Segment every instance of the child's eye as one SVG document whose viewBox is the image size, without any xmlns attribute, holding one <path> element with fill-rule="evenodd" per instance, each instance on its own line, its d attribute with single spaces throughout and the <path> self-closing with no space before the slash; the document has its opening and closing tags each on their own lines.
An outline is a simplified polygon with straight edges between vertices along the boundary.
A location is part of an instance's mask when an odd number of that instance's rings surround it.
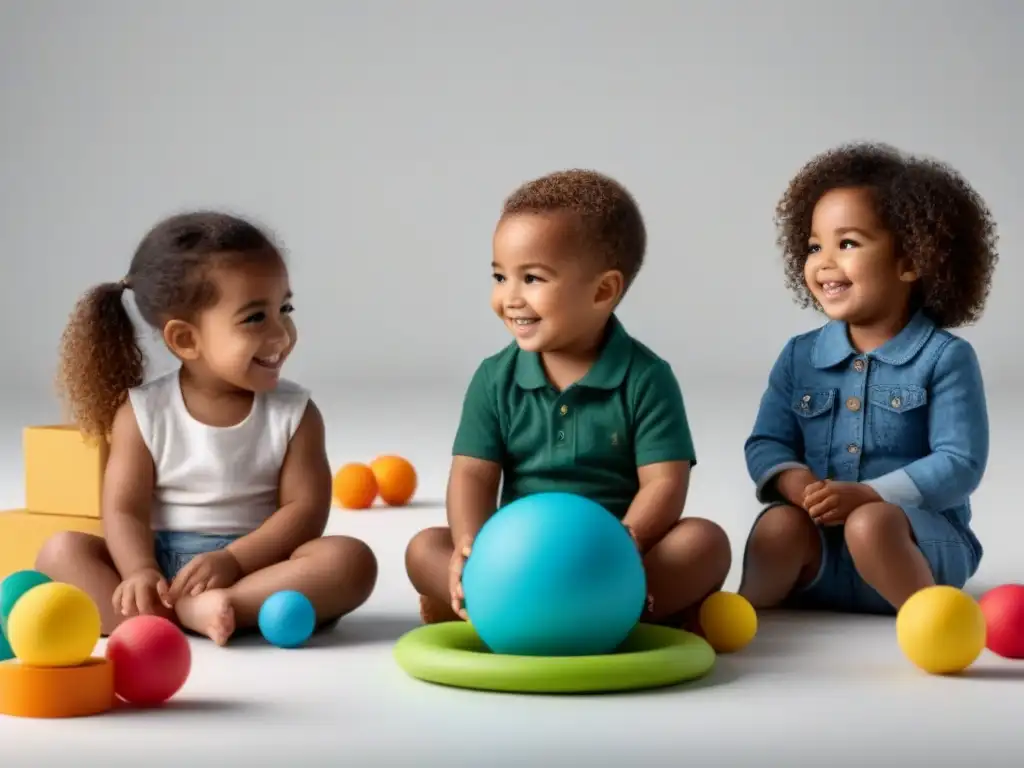
<svg viewBox="0 0 1024 768">
<path fill-rule="evenodd" d="M 543 279 L 537 276 L 528 273 L 525 277 L 525 282 L 529 284 L 529 283 L 534 282 L 543 282 Z"/>
<path fill-rule="evenodd" d="M 820 245 L 814 244 L 808 246 L 808 254 L 812 254 L 817 253 L 820 249 Z"/>
<path fill-rule="evenodd" d="M 853 247 L 857 247 L 859 244 L 855 241 L 848 238 L 844 238 L 840 243 L 840 249 L 844 249 Z"/>
<path fill-rule="evenodd" d="M 504 276 L 496 273 L 492 275 L 492 277 L 496 283 L 500 283 L 504 281 Z"/>
<path fill-rule="evenodd" d="M 245 318 L 244 323 L 246 324 L 262 322 L 266 319 L 266 313 L 262 311 L 253 314 Z"/>
<path fill-rule="evenodd" d="M 294 312 L 294 307 L 291 303 L 287 303 L 282 306 L 280 310 L 282 314 L 289 314 Z"/>
</svg>

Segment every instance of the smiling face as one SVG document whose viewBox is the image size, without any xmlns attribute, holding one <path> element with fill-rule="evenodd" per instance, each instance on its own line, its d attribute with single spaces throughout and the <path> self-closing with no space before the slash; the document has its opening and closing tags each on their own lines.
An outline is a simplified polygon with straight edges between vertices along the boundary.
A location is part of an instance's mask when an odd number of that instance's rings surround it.
<svg viewBox="0 0 1024 768">
<path fill-rule="evenodd" d="M 297 333 L 292 317 L 291 291 L 286 265 L 278 258 L 243 265 L 214 268 L 209 277 L 216 285 L 220 297 L 215 305 L 201 312 L 193 324 L 175 320 L 164 329 L 165 340 L 186 365 L 193 366 L 235 388 L 255 392 L 271 390 L 277 385 L 282 367 L 296 343 Z"/>
<path fill-rule="evenodd" d="M 537 352 L 573 351 L 577 346 L 589 343 L 601 333 L 622 291 L 622 274 L 614 270 L 600 271 L 594 256 L 586 251 L 570 218 L 563 214 L 515 214 L 504 217 L 499 223 L 493 239 L 493 287 L 491 299 L 492 308 L 513 335 L 522 350 Z"/>
<path fill-rule="evenodd" d="M 906 312 L 912 287 L 918 276 L 909 260 L 897 257 L 894 239 L 879 219 L 870 192 L 864 189 L 834 189 L 822 196 L 814 209 L 804 274 L 807 286 L 830 319 L 845 321 L 852 325 L 867 326 Z"/>
</svg>

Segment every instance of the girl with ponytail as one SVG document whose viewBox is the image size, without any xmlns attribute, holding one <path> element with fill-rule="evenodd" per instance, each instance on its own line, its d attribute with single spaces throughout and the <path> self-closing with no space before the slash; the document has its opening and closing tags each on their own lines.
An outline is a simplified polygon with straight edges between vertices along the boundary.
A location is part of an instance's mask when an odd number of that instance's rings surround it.
<svg viewBox="0 0 1024 768">
<path fill-rule="evenodd" d="M 103 538 L 69 531 L 50 538 L 38 555 L 37 568 L 55 580 L 75 584 L 89 593 L 100 607 L 105 635 L 128 616 L 160 614 L 223 645 L 237 629 L 254 628 L 264 599 L 281 590 L 297 590 L 309 598 L 321 623 L 330 623 L 364 603 L 376 585 L 377 560 L 364 542 L 345 536 L 324 536 L 331 502 L 331 473 L 326 454 L 323 419 L 307 390 L 279 376 L 297 338 L 288 272 L 283 256 L 266 233 L 248 221 L 213 210 L 176 215 L 157 224 L 140 242 L 124 279 L 91 288 L 77 303 L 62 337 L 58 387 L 74 422 L 88 438 L 110 441 L 102 498 Z M 181 367 L 145 382 L 145 360 L 123 300 L 130 290 L 143 320 L 156 330 Z"/>
</svg>

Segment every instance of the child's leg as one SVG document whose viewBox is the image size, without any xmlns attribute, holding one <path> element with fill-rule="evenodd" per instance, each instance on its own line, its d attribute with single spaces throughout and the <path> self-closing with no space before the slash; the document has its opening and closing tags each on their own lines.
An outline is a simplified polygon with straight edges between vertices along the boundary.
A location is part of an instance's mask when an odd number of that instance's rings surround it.
<svg viewBox="0 0 1024 768">
<path fill-rule="evenodd" d="M 347 536 L 329 536 L 310 541 L 296 549 L 289 559 L 248 575 L 230 588 L 208 590 L 195 597 L 182 597 L 174 609 L 183 626 L 209 637 L 219 644 L 225 644 L 237 628 L 250 628 L 257 625 L 259 611 L 266 598 L 279 591 L 294 590 L 305 595 L 315 607 L 318 623 L 336 619 L 358 608 L 369 598 L 376 584 L 378 565 L 372 550 L 362 541 Z"/>
<path fill-rule="evenodd" d="M 739 592 L 757 609 L 777 607 L 798 588 L 811 584 L 817 577 L 822 567 L 823 549 L 821 530 L 804 510 L 790 505 L 774 505 L 764 510 L 754 524 L 747 543 Z"/>
<path fill-rule="evenodd" d="M 697 604 L 704 597 L 721 587 L 731 566 L 731 554 L 727 534 L 713 522 L 698 518 L 684 518 L 646 555 L 645 562 L 648 581 L 654 604 L 654 612 L 645 616 L 644 621 L 656 621 L 677 615 L 681 611 Z M 426 623 L 460 620 L 451 608 L 449 589 L 449 568 L 454 548 L 449 528 L 436 527 L 423 530 L 410 541 L 406 551 L 406 569 L 411 582 L 421 597 L 421 614 Z"/>
<path fill-rule="evenodd" d="M 854 566 L 861 578 L 871 590 L 860 590 L 865 610 L 895 612 L 914 592 L 938 583 L 962 588 L 977 568 L 979 557 L 965 533 L 957 528 L 944 516 L 914 508 L 903 509 L 891 504 L 879 502 L 863 505 L 852 512 L 844 523 L 844 539 Z M 889 605 L 874 605 L 881 602 L 879 596 Z"/>
<path fill-rule="evenodd" d="M 112 596 L 121 580 L 103 539 L 89 534 L 68 531 L 56 534 L 44 544 L 37 556 L 35 568 L 56 581 L 72 584 L 80 588 L 92 597 L 100 611 L 102 632 L 106 637 L 126 618 L 112 606 Z M 154 595 L 154 614 L 170 617 L 172 613 L 156 600 Z"/>
<path fill-rule="evenodd" d="M 696 613 L 704 598 L 721 588 L 731 567 L 731 548 L 726 532 L 715 523 L 702 518 L 684 517 L 655 545 L 648 551 L 644 559 L 649 592 L 653 602 L 653 610 L 646 610 L 641 620 L 652 623 L 666 623 L 691 629 L 696 629 Z"/>
<path fill-rule="evenodd" d="M 405 555 L 407 575 L 420 596 L 420 605 L 421 617 L 425 623 L 432 623 L 462 620 L 452 609 L 449 588 L 449 567 L 454 551 L 454 546 L 450 530 L 446 527 L 434 527 L 418 532 L 408 544 Z"/>
</svg>

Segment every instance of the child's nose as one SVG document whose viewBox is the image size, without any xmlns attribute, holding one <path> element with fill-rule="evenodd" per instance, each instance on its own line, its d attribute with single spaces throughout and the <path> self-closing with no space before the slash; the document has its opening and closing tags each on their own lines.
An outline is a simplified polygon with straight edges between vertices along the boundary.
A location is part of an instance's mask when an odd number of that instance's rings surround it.
<svg viewBox="0 0 1024 768">
<path fill-rule="evenodd" d="M 834 268 L 836 264 L 833 250 L 823 246 L 817 253 L 813 254 L 811 265 L 815 273 Z"/>
<path fill-rule="evenodd" d="M 290 341 L 290 334 L 288 329 L 283 323 L 275 323 L 273 327 L 269 331 L 269 340 L 272 344 L 280 346 L 283 348 L 287 346 Z"/>
<path fill-rule="evenodd" d="M 510 283 L 505 296 L 505 305 L 510 308 L 521 307 L 525 304 L 519 285 L 516 283 Z"/>
</svg>

